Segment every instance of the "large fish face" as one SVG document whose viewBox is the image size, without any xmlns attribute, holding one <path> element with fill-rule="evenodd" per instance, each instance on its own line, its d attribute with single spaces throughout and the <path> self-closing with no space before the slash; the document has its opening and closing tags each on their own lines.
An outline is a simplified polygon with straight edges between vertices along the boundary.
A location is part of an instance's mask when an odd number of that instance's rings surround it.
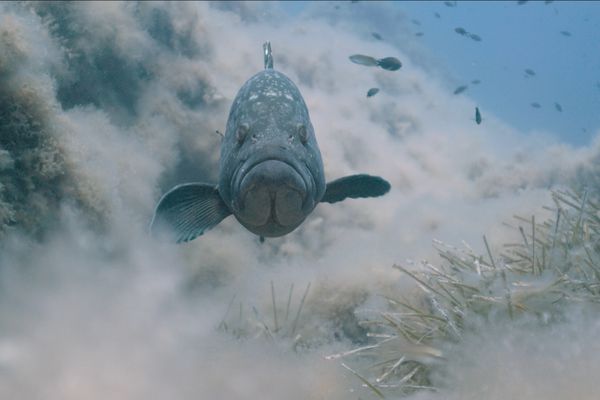
<svg viewBox="0 0 600 400">
<path fill-rule="evenodd" d="M 232 106 L 222 147 L 219 192 L 238 220 L 249 230 L 258 235 L 269 237 L 285 235 L 300 225 L 320 200 L 325 190 L 325 182 L 321 157 L 306 106 L 298 89 L 285 75 L 273 70 L 265 70 L 251 78 L 240 90 Z"/>
</svg>

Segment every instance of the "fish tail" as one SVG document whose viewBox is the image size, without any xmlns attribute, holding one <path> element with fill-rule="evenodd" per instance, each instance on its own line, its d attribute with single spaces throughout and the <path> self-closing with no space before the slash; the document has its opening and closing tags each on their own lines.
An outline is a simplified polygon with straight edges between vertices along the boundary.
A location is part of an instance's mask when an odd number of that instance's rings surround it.
<svg viewBox="0 0 600 400">
<path fill-rule="evenodd" d="M 264 57 L 264 68 L 267 69 L 273 69 L 273 60 L 271 46 L 270 42 L 266 41 L 263 45 Z"/>
</svg>

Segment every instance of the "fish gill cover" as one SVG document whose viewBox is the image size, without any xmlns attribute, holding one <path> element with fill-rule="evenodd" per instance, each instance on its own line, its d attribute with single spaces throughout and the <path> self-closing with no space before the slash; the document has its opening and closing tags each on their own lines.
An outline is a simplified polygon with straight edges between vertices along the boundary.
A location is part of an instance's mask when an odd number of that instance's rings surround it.
<svg viewBox="0 0 600 400">
<path fill-rule="evenodd" d="M 600 365 L 592 332 L 598 321 L 592 309 L 570 304 L 595 302 L 597 290 L 596 226 L 599 141 L 578 149 L 549 139 L 543 132 L 525 137 L 485 109 L 485 132 L 458 111 L 473 112 L 474 100 L 451 94 L 438 67 L 424 68 L 431 58 L 402 27 L 396 41 L 374 41 L 352 4 L 315 4 L 302 19 L 289 20 L 276 3 L 12 2 L 0 4 L 0 397 L 18 399 L 167 399 L 224 398 L 228 399 L 413 398 L 516 397 L 515 390 L 532 399 L 560 399 L 562 392 L 591 399 Z M 232 100 L 243 81 L 262 68 L 261 43 L 270 39 L 277 66 L 297 84 L 305 97 L 330 179 L 365 169 L 389 178 L 394 189 L 376 202 L 356 200 L 337 206 L 322 205 L 294 234 L 262 243 L 229 220 L 191 244 L 179 247 L 153 241 L 146 231 L 159 194 L 178 182 L 216 180 L 220 139 Z M 366 69 L 348 62 L 349 54 L 394 56 L 403 61 L 401 70 Z M 409 20 L 385 4 L 368 10 L 385 22 Z M 501 227 L 512 215 L 535 216 L 535 226 L 521 221 L 523 231 Z M 432 238 L 474 246 L 465 253 L 431 245 Z M 579 194 L 556 194 L 554 208 L 549 188 L 572 187 Z M 500 258 L 501 243 L 519 243 L 506 258 Z M 383 88 L 376 98 L 366 99 L 364 89 L 375 86 Z"/>
</svg>

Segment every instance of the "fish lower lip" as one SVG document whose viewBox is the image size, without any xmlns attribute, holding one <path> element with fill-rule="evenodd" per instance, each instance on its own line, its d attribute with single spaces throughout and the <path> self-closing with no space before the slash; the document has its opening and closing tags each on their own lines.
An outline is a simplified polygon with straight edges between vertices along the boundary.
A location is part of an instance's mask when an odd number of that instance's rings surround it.
<svg viewBox="0 0 600 400">
<path fill-rule="evenodd" d="M 238 210 L 235 215 L 240 221 L 253 226 L 274 226 L 287 227 L 296 225 L 304 219 L 311 203 L 309 199 L 310 182 L 288 163 L 275 159 L 267 159 L 250 166 L 240 174 L 236 195 Z"/>
</svg>

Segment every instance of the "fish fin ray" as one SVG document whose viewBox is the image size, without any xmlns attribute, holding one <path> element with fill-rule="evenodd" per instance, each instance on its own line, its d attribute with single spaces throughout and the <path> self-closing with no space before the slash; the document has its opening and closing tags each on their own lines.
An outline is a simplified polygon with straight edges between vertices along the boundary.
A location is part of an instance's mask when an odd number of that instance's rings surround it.
<svg viewBox="0 0 600 400">
<path fill-rule="evenodd" d="M 222 199 L 215 185 L 203 183 L 186 183 L 175 187 L 162 196 L 156 208 L 150 227 L 151 234 L 155 234 L 159 229 L 170 228 L 172 234 L 171 238 L 177 243 L 190 241 L 217 225 L 225 218 L 232 213 Z"/>
<path fill-rule="evenodd" d="M 321 202 L 334 203 L 341 201 L 347 198 L 355 198 L 378 197 L 387 193 L 390 189 L 390 185 L 384 178 L 362 174 L 343 177 L 327 183 L 326 190 Z"/>
</svg>

